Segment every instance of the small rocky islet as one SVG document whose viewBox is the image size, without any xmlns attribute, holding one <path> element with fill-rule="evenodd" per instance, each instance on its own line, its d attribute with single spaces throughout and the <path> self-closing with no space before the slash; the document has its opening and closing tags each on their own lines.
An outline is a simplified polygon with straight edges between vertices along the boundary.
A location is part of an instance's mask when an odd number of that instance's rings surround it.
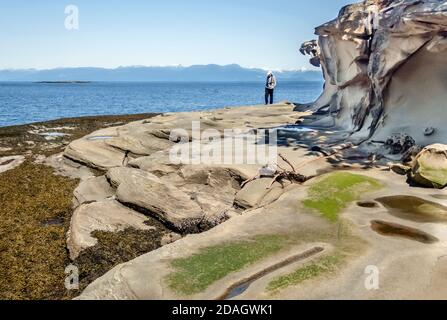
<svg viewBox="0 0 447 320">
<path fill-rule="evenodd" d="M 299 105 L 285 102 L 269 106 L 253 106 L 197 112 L 162 114 L 101 126 L 70 139 L 65 135 L 38 135 L 56 146 L 18 152 L 7 145 L 1 145 L 5 157 L 0 160 L 1 179 L 17 183 L 30 175 L 19 177 L 20 170 L 52 172 L 41 183 L 56 189 L 54 195 L 65 201 L 43 210 L 46 192 L 31 191 L 42 198 L 27 210 L 30 220 L 9 221 L 10 237 L 24 224 L 27 228 L 38 219 L 57 243 L 58 275 L 32 294 L 23 291 L 24 284 L 38 280 L 19 276 L 22 271 L 11 268 L 7 274 L 15 288 L 2 282 L 2 292 L 20 292 L 9 297 L 30 298 L 123 299 L 446 299 L 447 194 L 444 189 L 447 184 L 447 149 L 442 122 L 446 92 L 437 85 L 445 74 L 447 9 L 440 1 L 385 1 L 370 0 L 343 8 L 337 19 L 317 28 L 319 40 L 305 43 L 301 52 L 311 55 L 311 63 L 323 67 L 326 83 L 322 96 L 313 104 Z M 278 167 L 272 170 L 269 163 L 239 164 L 232 162 L 172 161 L 172 149 L 183 152 L 191 159 L 200 159 L 227 142 L 244 141 L 242 153 L 269 140 L 264 136 L 271 129 L 277 134 Z M 81 290 L 68 293 L 50 286 L 64 279 L 63 267 L 70 264 L 80 267 Z M 380 288 L 366 288 L 365 280 L 372 265 L 380 271 Z M 11 239 L 18 248 L 29 246 L 31 229 L 19 239 Z M 217 133 L 214 137 L 204 136 L 191 140 L 197 122 L 201 131 Z M 20 194 L 28 193 L 30 184 L 22 183 L 15 190 Z M 9 252 L 11 266 L 15 266 L 13 252 Z M 247 139 L 254 134 L 262 140 Z M 2 253 L 10 250 L 3 244 Z M 49 211 L 53 214 L 37 215 Z"/>
</svg>

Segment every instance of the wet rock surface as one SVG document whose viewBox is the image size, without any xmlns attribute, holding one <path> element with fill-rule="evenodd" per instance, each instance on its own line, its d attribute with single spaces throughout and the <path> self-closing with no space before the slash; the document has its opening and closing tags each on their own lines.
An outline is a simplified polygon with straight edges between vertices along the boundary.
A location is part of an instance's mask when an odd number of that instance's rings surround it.
<svg viewBox="0 0 447 320">
<path fill-rule="evenodd" d="M 129 122 L 149 118 L 157 114 L 137 114 L 135 115 L 97 116 L 61 119 L 43 122 L 21 125 L 5 127 L 0 128 L 0 156 L 12 156 L 22 154 L 29 154 L 49 156 L 62 152 L 71 141 L 81 138 L 96 130 L 114 126 L 122 125 Z"/>
<path fill-rule="evenodd" d="M 370 209 L 374 208 L 378 208 L 379 206 L 376 202 L 370 201 L 360 201 L 356 203 L 359 207 L 366 208 L 370 208 Z"/>
<path fill-rule="evenodd" d="M 447 223 L 447 208 L 437 203 L 411 196 L 391 196 L 377 199 L 377 200 L 388 209 L 390 214 L 402 219 L 423 223 Z"/>
<path fill-rule="evenodd" d="M 422 231 L 402 225 L 388 222 L 375 220 L 371 224 L 372 229 L 382 235 L 387 236 L 402 237 L 407 239 L 416 241 L 421 242 L 425 244 L 432 244 L 438 242 L 439 240 L 431 235 Z"/>
</svg>

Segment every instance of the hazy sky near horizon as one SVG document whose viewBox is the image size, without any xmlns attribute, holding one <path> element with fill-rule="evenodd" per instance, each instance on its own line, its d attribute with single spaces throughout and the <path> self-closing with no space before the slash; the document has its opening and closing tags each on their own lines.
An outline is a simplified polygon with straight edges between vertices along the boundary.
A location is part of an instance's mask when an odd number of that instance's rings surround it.
<svg viewBox="0 0 447 320">
<path fill-rule="evenodd" d="M 314 27 L 335 18 L 342 6 L 355 1 L 351 0 L 191 0 L 165 0 L 161 1 L 145 0 L 120 1 L 116 0 L 42 0 L 38 1 L 20 0 L 0 0 L 0 69 L 73 67 L 90 66 L 112 68 L 120 66 L 140 65 L 151 66 L 160 65 L 227 64 L 236 63 L 246 67 L 256 67 L 276 69 L 297 69 L 310 66 L 307 58 L 298 53 L 301 42 L 314 38 Z M 65 25 L 66 15 L 65 10 L 67 5 L 76 5 L 79 10 L 79 30 L 66 30 Z"/>
</svg>

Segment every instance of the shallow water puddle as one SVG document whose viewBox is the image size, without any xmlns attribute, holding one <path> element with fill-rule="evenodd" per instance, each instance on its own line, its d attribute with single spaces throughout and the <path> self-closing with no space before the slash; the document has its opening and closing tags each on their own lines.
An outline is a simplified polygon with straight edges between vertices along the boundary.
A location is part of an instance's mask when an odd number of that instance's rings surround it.
<svg viewBox="0 0 447 320">
<path fill-rule="evenodd" d="M 255 280 L 250 281 L 252 282 L 245 282 L 240 285 L 239 285 L 230 291 L 227 296 L 223 299 L 221 300 L 229 300 L 234 298 L 244 293 L 250 286 Z"/>
<path fill-rule="evenodd" d="M 443 200 L 447 200 L 447 195 L 439 194 L 435 194 L 430 196 L 436 199 Z"/>
<path fill-rule="evenodd" d="M 391 215 L 402 219 L 416 222 L 425 223 L 447 222 L 447 207 L 442 206 L 442 205 L 419 198 L 411 196 L 393 196 L 391 197 L 385 197 L 377 199 L 376 200 L 386 207 Z"/>
<path fill-rule="evenodd" d="M 371 222 L 371 228 L 376 232 L 384 236 L 391 236 L 405 238 L 411 240 L 416 241 L 427 244 L 431 244 L 435 243 L 439 241 L 436 237 L 417 229 L 411 228 L 406 226 L 384 221 L 375 220 Z"/>
<path fill-rule="evenodd" d="M 46 132 L 42 133 L 39 133 L 39 135 L 46 137 L 63 137 L 68 136 L 68 134 L 59 132 Z"/>
<path fill-rule="evenodd" d="M 324 248 L 320 247 L 316 247 L 309 250 L 290 258 L 271 266 L 256 274 L 246 279 L 235 284 L 229 288 L 226 292 L 219 300 L 229 300 L 234 298 L 242 294 L 249 288 L 251 284 L 263 277 L 271 273 L 276 271 L 289 265 L 308 258 L 324 251 Z"/>
<path fill-rule="evenodd" d="M 112 139 L 117 137 L 111 136 L 93 136 L 95 137 L 90 137 L 86 139 L 90 141 L 101 140 L 107 140 Z"/>
<path fill-rule="evenodd" d="M 374 208 L 378 208 L 379 206 L 376 202 L 370 201 L 361 201 L 357 202 L 357 204 L 359 207 L 371 209 Z"/>
<path fill-rule="evenodd" d="M 52 219 L 47 219 L 43 221 L 42 220 L 42 225 L 46 227 L 53 226 L 60 226 L 64 224 L 64 219 L 62 218 L 50 218 Z"/>
<path fill-rule="evenodd" d="M 277 130 L 279 130 L 289 132 L 315 132 L 316 130 L 311 128 L 299 125 L 288 125 L 283 127 L 282 127 Z"/>
</svg>

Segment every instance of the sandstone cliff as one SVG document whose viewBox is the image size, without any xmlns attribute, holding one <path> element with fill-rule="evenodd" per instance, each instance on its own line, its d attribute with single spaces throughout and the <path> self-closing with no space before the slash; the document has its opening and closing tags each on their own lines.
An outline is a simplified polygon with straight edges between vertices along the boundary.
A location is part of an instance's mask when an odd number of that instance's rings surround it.
<svg viewBox="0 0 447 320">
<path fill-rule="evenodd" d="M 319 37 L 318 41 L 310 41 L 302 44 L 301 53 L 311 55 L 313 65 L 321 65 L 326 82 L 324 92 L 316 102 L 310 106 L 301 106 L 301 109 L 308 108 L 318 113 L 304 121 L 308 125 L 329 128 L 347 132 L 350 139 L 357 143 L 365 141 L 385 141 L 395 134 L 411 136 L 417 144 L 423 146 L 433 143 L 447 142 L 447 129 L 445 125 L 447 112 L 447 1 L 435 0 L 368 0 L 363 2 L 346 6 L 340 12 L 336 19 L 316 28 L 316 33 Z"/>
</svg>

